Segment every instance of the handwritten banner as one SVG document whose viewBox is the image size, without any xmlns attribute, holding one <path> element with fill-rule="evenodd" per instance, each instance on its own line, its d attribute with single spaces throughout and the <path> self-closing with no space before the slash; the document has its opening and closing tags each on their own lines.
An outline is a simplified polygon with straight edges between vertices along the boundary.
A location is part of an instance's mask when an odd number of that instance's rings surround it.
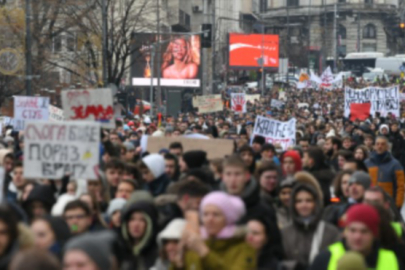
<svg viewBox="0 0 405 270">
<path fill-rule="evenodd" d="M 253 137 L 257 136 L 261 136 L 265 138 L 267 142 L 273 144 L 273 145 L 280 144 L 285 151 L 289 146 L 294 146 L 296 143 L 296 119 L 292 119 L 286 122 L 283 122 L 261 116 L 257 116 L 254 127 L 253 132 Z"/>
<path fill-rule="evenodd" d="M 62 106 L 64 113 L 65 120 L 95 121 L 100 122 L 103 128 L 114 128 L 115 124 L 113 104 L 113 98 L 111 89 L 103 88 L 104 89 L 84 90 L 62 90 Z"/>
<path fill-rule="evenodd" d="M 52 105 L 49 105 L 49 120 L 58 122 L 60 121 L 64 121 L 64 119 L 63 110 L 59 108 Z"/>
<path fill-rule="evenodd" d="M 354 103 L 358 104 L 367 103 L 371 103 L 370 111 L 370 115 L 374 116 L 376 112 L 380 112 L 382 116 L 386 116 L 390 112 L 394 115 L 398 117 L 400 116 L 400 103 L 399 86 L 394 86 L 386 88 L 375 87 L 371 87 L 360 89 L 354 89 L 347 87 L 345 89 L 345 110 L 344 108 L 345 117 L 349 117 L 350 113 L 351 104 Z"/>
<path fill-rule="evenodd" d="M 223 109 L 223 105 L 221 95 L 208 95 L 204 96 L 198 96 L 194 97 L 192 101 L 193 103 L 193 107 L 198 108 L 200 113 L 210 113 L 220 111 L 224 110 Z"/>
<path fill-rule="evenodd" d="M 247 102 L 245 97 L 245 93 L 233 93 L 232 92 L 231 97 L 232 110 L 235 112 L 245 113 L 247 111 L 246 104 Z"/>
<path fill-rule="evenodd" d="M 49 113 L 48 109 L 49 105 L 49 97 L 40 97 L 18 96 L 14 96 L 14 130 L 21 131 L 19 130 L 24 130 L 25 120 L 49 120 Z"/>
<path fill-rule="evenodd" d="M 67 174 L 70 174 L 73 179 L 97 179 L 96 172 L 98 168 L 99 158 L 100 130 L 100 124 L 95 122 L 42 122 L 44 121 L 35 122 L 31 121 L 26 123 L 24 133 L 24 177 L 28 179 L 38 178 L 51 179 L 60 179 Z"/>
</svg>

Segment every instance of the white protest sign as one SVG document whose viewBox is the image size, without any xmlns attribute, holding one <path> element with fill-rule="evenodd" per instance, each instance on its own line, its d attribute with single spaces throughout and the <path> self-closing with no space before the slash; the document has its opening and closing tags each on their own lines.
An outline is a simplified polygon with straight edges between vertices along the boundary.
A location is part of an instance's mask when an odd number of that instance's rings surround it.
<svg viewBox="0 0 405 270">
<path fill-rule="evenodd" d="M 256 100 L 259 101 L 260 101 L 260 94 L 257 94 L 253 95 L 245 95 L 246 102 L 250 102 L 250 103 L 254 104 Z"/>
<path fill-rule="evenodd" d="M 62 90 L 62 105 L 65 120 L 70 120 L 95 121 L 100 122 L 102 127 L 107 128 L 114 128 L 115 124 L 113 104 L 113 99 L 112 90 L 108 88 L 102 88 L 104 89 L 84 90 Z"/>
<path fill-rule="evenodd" d="M 48 110 L 50 98 L 48 97 L 40 97 L 18 96 L 14 96 L 14 130 L 21 131 L 19 130 L 24 130 L 25 120 L 49 120 L 49 110 Z"/>
<path fill-rule="evenodd" d="M 345 117 L 349 117 L 350 113 L 351 104 L 354 103 L 358 104 L 369 103 L 371 104 L 370 115 L 374 116 L 376 112 L 380 112 L 384 116 L 390 112 L 394 115 L 398 117 L 400 116 L 400 103 L 399 86 L 393 86 L 386 88 L 375 87 L 371 87 L 360 89 L 354 89 L 347 87 L 345 89 L 345 102 L 344 111 Z"/>
<path fill-rule="evenodd" d="M 200 113 L 209 113 L 213 112 L 222 111 L 223 109 L 223 105 L 221 95 L 208 95 L 204 96 L 199 96 L 193 97 L 193 107 L 198 108 Z"/>
<path fill-rule="evenodd" d="M 232 110 L 235 112 L 239 112 L 244 113 L 247 111 L 246 104 L 247 102 L 245 97 L 245 93 L 233 93 L 231 94 L 231 98 Z"/>
<path fill-rule="evenodd" d="M 273 145 L 280 144 L 285 151 L 289 146 L 294 146 L 296 142 L 296 119 L 294 118 L 286 122 L 279 121 L 260 116 L 257 116 L 254 127 L 253 132 L 253 138 L 256 136 L 261 136 L 265 138 L 266 142 L 273 144 Z"/>
<path fill-rule="evenodd" d="M 273 99 L 271 101 L 271 107 L 272 107 L 276 108 L 281 109 L 284 104 L 284 102 L 279 100 Z"/>
<path fill-rule="evenodd" d="M 96 179 L 99 160 L 100 134 L 100 124 L 95 122 L 80 122 L 76 121 L 64 122 L 35 122 L 31 121 L 26 123 L 24 133 L 24 177 L 28 179 L 38 178 L 51 179 L 60 179 L 64 176 L 69 173 L 73 179 Z"/>
<path fill-rule="evenodd" d="M 59 121 L 64 121 L 63 110 L 55 106 L 51 105 L 49 105 L 49 120 L 59 122 Z"/>
</svg>

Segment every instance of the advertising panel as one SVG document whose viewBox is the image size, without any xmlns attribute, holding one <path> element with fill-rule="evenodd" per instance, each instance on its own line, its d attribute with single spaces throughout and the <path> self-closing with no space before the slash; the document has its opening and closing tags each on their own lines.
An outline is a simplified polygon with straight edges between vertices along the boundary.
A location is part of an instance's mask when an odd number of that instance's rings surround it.
<svg viewBox="0 0 405 270">
<path fill-rule="evenodd" d="M 153 86 L 158 85 L 158 69 L 160 69 L 160 85 L 163 87 L 189 87 L 196 88 L 200 87 L 202 67 L 201 66 L 201 35 L 164 34 L 160 35 L 148 33 L 134 33 L 132 39 L 132 65 L 131 70 L 133 86 L 150 86 L 151 82 L 151 76 L 153 76 Z M 160 64 L 157 62 L 160 57 Z M 160 50 L 157 49 L 159 43 Z"/>
<path fill-rule="evenodd" d="M 279 35 L 257 34 L 247 34 L 231 33 L 229 36 L 229 67 L 234 68 L 261 68 L 263 63 L 264 68 L 279 68 Z"/>
</svg>

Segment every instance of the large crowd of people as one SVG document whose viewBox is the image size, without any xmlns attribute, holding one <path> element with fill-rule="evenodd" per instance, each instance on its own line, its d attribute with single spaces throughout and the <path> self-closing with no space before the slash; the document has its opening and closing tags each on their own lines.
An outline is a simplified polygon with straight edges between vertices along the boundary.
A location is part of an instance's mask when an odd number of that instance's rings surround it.
<svg viewBox="0 0 405 270">
<path fill-rule="evenodd" d="M 0 270 L 58 270 L 166 270 L 171 269 L 200 270 L 396 270 L 405 269 L 405 232 L 401 212 L 405 194 L 405 117 L 378 113 L 363 121 L 357 119 L 352 121 L 344 117 L 344 98 L 342 89 L 321 90 L 286 87 L 273 89 L 260 99 L 247 105 L 247 113 L 241 114 L 226 108 L 220 112 L 202 115 L 196 111 L 158 118 L 131 116 L 116 119 L 116 128 L 101 132 L 99 179 L 72 179 L 68 174 L 59 180 L 39 179 L 25 179 L 24 174 L 24 133 L 13 130 L 12 126 L 3 127 L 0 146 L 0 164 L 4 169 L 3 202 L 0 206 Z M 200 150 L 185 150 L 181 142 L 172 142 L 157 153 L 148 153 L 140 141 L 145 136 L 179 138 L 183 136 L 234 140 L 235 151 L 219 159 L 209 159 L 210 153 Z M 296 144 L 287 149 L 268 143 L 265 138 L 253 135 L 254 119 L 259 115 L 283 121 L 296 118 Z M 270 106 L 271 99 L 278 99 L 282 92 L 284 97 L 284 106 L 275 109 Z M 358 89 L 366 84 L 350 78 L 345 83 Z M 374 84 L 385 86 L 404 83 L 394 78 L 391 82 L 379 81 Z M 204 145 L 204 138 L 195 141 Z"/>
</svg>

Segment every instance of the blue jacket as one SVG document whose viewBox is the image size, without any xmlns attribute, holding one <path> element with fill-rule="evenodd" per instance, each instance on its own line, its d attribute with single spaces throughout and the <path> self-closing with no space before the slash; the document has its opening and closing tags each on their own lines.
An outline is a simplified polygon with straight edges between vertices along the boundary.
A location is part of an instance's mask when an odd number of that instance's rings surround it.
<svg viewBox="0 0 405 270">
<path fill-rule="evenodd" d="M 402 207 L 404 199 L 405 180 L 403 167 L 398 160 L 396 160 L 388 151 L 382 159 L 378 158 L 377 152 L 373 152 L 370 158 L 365 161 L 365 164 L 368 168 L 372 183 L 373 187 L 377 185 L 384 189 L 394 200 L 396 205 L 398 208 Z"/>
</svg>

